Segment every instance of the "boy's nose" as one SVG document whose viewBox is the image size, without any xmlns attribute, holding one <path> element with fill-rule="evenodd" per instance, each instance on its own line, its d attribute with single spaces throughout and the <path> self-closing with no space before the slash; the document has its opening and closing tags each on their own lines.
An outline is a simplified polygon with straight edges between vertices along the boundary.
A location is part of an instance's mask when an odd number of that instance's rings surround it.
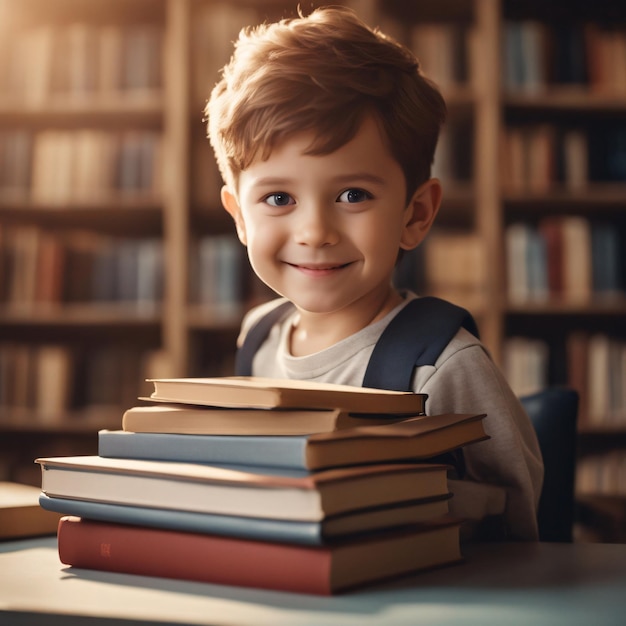
<svg viewBox="0 0 626 626">
<path fill-rule="evenodd" d="M 331 211 L 322 207 L 315 206 L 311 207 L 301 207 L 295 228 L 294 235 L 297 243 L 301 245 L 307 245 L 313 247 L 320 247 L 337 244 L 339 238 L 339 234 Z"/>
</svg>

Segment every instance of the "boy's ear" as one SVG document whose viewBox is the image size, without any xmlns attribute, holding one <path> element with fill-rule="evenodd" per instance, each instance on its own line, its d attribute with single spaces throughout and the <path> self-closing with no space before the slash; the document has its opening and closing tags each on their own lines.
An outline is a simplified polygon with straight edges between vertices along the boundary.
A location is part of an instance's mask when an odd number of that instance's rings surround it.
<svg viewBox="0 0 626 626">
<path fill-rule="evenodd" d="M 435 178 L 431 178 L 421 185 L 414 193 L 406 209 L 406 221 L 400 243 L 401 249 L 408 250 L 416 248 L 424 239 L 428 233 L 436 217 L 441 203 L 442 193 L 441 185 L 439 180 Z"/>
<path fill-rule="evenodd" d="M 221 197 L 222 205 L 231 216 L 235 223 L 238 237 L 243 245 L 247 245 L 245 226 L 238 201 L 236 197 L 229 189 L 226 185 L 221 188 Z"/>
</svg>

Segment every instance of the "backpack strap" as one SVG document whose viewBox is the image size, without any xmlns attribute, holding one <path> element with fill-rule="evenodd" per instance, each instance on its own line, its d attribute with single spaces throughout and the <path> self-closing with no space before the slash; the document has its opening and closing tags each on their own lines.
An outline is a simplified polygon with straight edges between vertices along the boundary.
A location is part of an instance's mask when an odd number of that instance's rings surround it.
<svg viewBox="0 0 626 626">
<path fill-rule="evenodd" d="M 476 324 L 470 313 L 464 309 L 439 298 L 429 296 L 417 298 L 409 302 L 394 318 L 383 332 L 374 348 L 364 376 L 363 386 L 368 387 L 401 391 L 411 391 L 414 368 L 425 365 L 433 365 L 448 343 L 462 326 L 476 337 L 480 336 Z M 460 448 L 429 459 L 430 462 L 437 462 L 454 466 L 457 478 L 465 476 L 465 464 L 463 450 Z"/>
<path fill-rule="evenodd" d="M 412 391 L 412 378 L 414 369 L 419 366 L 434 364 L 441 353 L 462 326 L 476 337 L 480 336 L 475 321 L 467 310 L 439 298 L 427 296 L 417 298 L 409 302 L 394 318 L 383 332 L 375 346 L 366 371 L 362 385 L 366 387 L 402 391 Z"/>
<path fill-rule="evenodd" d="M 235 363 L 235 374 L 238 376 L 252 376 L 252 363 L 254 356 L 269 334 L 272 327 L 280 320 L 293 310 L 294 306 L 291 302 L 287 301 L 277 306 L 262 317 L 250 328 L 245 337 L 243 343 L 237 351 Z"/>
</svg>

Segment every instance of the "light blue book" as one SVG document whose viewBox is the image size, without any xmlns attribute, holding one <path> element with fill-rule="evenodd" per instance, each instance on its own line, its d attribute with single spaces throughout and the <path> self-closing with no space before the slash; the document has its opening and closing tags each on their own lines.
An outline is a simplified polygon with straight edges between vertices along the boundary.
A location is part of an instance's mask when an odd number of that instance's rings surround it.
<svg viewBox="0 0 626 626">
<path fill-rule="evenodd" d="M 328 540 L 363 532 L 415 524 L 440 517 L 448 513 L 448 501 L 450 494 L 414 501 L 403 502 L 388 506 L 363 509 L 340 515 L 332 516 L 320 522 L 305 522 L 201 513 L 172 509 L 162 509 L 82 500 L 51 497 L 42 493 L 39 498 L 40 506 L 48 511 L 102 521 L 183 531 L 221 535 L 267 541 L 286 542 L 307 545 L 321 545 Z"/>
<path fill-rule="evenodd" d="M 98 454 L 103 457 L 218 464 L 280 467 L 304 470 L 308 469 L 306 455 L 308 436 L 257 436 L 197 435 L 158 433 L 134 433 L 121 430 L 101 430 L 98 434 Z"/>
</svg>

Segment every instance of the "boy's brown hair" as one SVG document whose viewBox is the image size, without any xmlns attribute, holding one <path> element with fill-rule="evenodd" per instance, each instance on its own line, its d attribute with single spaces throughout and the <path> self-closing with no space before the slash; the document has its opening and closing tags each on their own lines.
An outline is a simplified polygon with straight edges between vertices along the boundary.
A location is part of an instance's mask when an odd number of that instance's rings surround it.
<svg viewBox="0 0 626 626">
<path fill-rule="evenodd" d="M 306 154 L 329 154 L 353 138 L 366 114 L 373 114 L 389 144 L 390 151 L 405 173 L 408 199 L 421 183 L 428 179 L 440 128 L 446 117 L 446 106 L 438 90 L 420 71 L 418 61 L 410 51 L 376 29 L 371 29 L 346 7 L 320 8 L 308 15 L 242 29 L 231 60 L 223 69 L 222 78 L 214 88 L 206 108 L 209 138 L 224 182 L 235 190 L 239 173 L 247 168 L 257 156 L 264 160 L 280 142 L 299 132 L 314 131 L 315 137 Z"/>
</svg>

